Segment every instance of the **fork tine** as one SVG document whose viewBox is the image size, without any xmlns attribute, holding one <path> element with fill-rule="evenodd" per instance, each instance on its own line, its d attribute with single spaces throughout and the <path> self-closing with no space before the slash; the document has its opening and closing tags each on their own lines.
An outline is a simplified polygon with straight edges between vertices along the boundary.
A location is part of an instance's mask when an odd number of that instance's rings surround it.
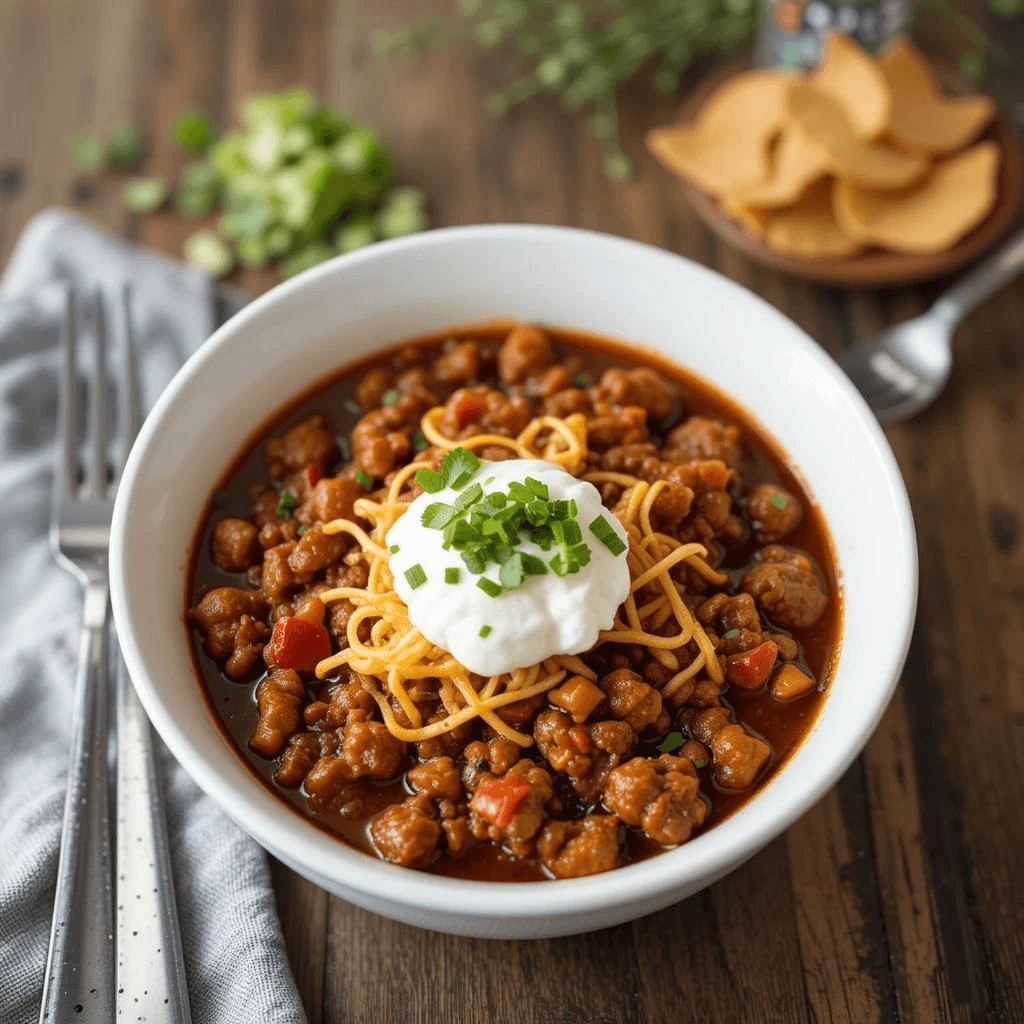
<svg viewBox="0 0 1024 1024">
<path fill-rule="evenodd" d="M 85 491 L 88 497 L 102 499 L 107 495 L 107 465 L 106 442 L 107 431 L 106 372 L 106 325 L 101 293 L 97 290 L 93 298 L 93 322 L 95 337 L 95 354 L 89 388 L 90 416 L 90 452 L 87 464 Z"/>
<path fill-rule="evenodd" d="M 66 293 L 64 314 L 60 328 L 59 342 L 62 356 L 62 364 L 59 383 L 58 454 L 55 476 L 57 487 L 55 494 L 73 494 L 77 487 L 77 436 L 78 430 L 77 385 L 75 350 L 76 326 L 75 322 L 76 308 L 73 291 L 69 287 Z"/>
<path fill-rule="evenodd" d="M 139 426 L 138 406 L 134 343 L 131 309 L 131 286 L 126 282 L 120 294 L 115 318 L 121 353 L 121 371 L 117 393 L 120 440 L 117 463 L 114 468 L 113 485 L 115 489 L 119 483 L 122 472 Z"/>
</svg>

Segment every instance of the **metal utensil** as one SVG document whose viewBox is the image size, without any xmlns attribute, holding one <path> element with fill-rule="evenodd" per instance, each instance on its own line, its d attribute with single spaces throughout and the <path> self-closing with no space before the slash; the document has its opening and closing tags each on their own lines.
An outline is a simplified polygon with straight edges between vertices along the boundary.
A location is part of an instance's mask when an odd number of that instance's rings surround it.
<svg viewBox="0 0 1024 1024">
<path fill-rule="evenodd" d="M 99 295 L 90 309 L 96 354 L 88 383 L 90 412 L 87 444 L 79 437 L 76 352 L 76 303 L 69 291 L 61 339 L 64 357 L 60 396 L 58 445 L 50 528 L 51 547 L 58 563 L 80 581 L 84 589 L 84 611 L 71 721 L 71 754 L 58 865 L 57 885 L 40 1018 L 41 1024 L 62 1024 L 67 1021 L 109 1022 L 114 1019 L 112 887 L 108 794 L 107 741 L 107 632 L 109 596 L 107 551 L 113 500 L 106 451 L 107 418 L 104 334 Z M 80 480 L 79 447 L 85 448 L 84 472 Z"/>
<path fill-rule="evenodd" d="M 969 273 L 935 302 L 923 315 L 889 328 L 873 339 L 859 342 L 840 355 L 838 362 L 881 421 L 892 422 L 907 419 L 932 402 L 941 391 L 949 377 L 952 361 L 952 338 L 954 330 L 969 312 L 1000 289 L 1024 269 L 1024 232 L 1021 232 Z"/>
<path fill-rule="evenodd" d="M 72 713 L 72 745 L 59 858 L 57 885 L 40 1016 L 40 1024 L 108 1024 L 115 1019 L 115 949 L 109 816 L 107 627 L 109 610 L 108 543 L 114 493 L 135 432 L 136 418 L 127 292 L 114 303 L 111 326 L 123 343 L 122 373 L 114 385 L 118 438 L 114 457 L 108 456 L 108 324 L 99 292 L 80 315 L 70 291 L 62 330 L 63 370 L 61 375 L 58 446 L 50 529 L 51 544 L 56 560 L 82 583 L 85 593 L 82 634 Z M 140 765 L 152 765 L 152 748 L 129 707 L 118 716 L 125 727 L 119 750 L 124 763 L 122 793 L 135 793 L 134 809 L 122 816 L 124 855 L 119 866 L 119 910 L 131 899 L 133 913 L 151 921 L 170 922 L 176 935 L 177 920 L 166 859 L 166 841 L 146 844 L 154 829 L 153 813 L 145 802 L 151 791 L 149 784 L 135 784 Z M 185 992 L 180 939 L 157 947 L 170 959 L 159 971 L 118 974 L 133 990 L 156 992 L 162 983 L 161 1007 L 166 1015 L 148 1020 L 189 1021 L 187 998 L 175 998 Z M 93 357 L 88 378 L 89 427 L 84 439 L 79 434 L 77 352 L 80 321 L 93 337 Z M 140 769 L 149 778 L 153 769 Z"/>
<path fill-rule="evenodd" d="M 151 727 L 122 661 L 118 658 L 117 711 L 118 763 L 117 777 L 116 856 L 117 929 L 116 1002 L 120 1020 L 144 1020 L 153 1024 L 190 1024 L 191 1018 L 166 825 L 166 812 L 157 768 Z M 134 383 L 130 296 L 126 290 L 123 310 L 126 345 L 126 374 L 125 407 L 132 438 L 140 425 Z"/>
</svg>

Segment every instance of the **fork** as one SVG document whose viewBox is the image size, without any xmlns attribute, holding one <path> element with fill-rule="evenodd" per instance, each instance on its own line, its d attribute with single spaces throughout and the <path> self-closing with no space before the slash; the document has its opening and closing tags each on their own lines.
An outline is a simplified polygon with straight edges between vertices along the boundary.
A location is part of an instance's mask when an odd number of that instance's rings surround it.
<svg viewBox="0 0 1024 1024">
<path fill-rule="evenodd" d="M 888 328 L 873 339 L 858 342 L 839 356 L 838 363 L 861 393 L 878 418 L 884 422 L 897 422 L 911 417 L 932 402 L 945 386 L 951 370 L 953 332 L 966 315 L 1024 270 L 1024 232 L 1021 232 L 941 296 L 923 315 Z"/>
<path fill-rule="evenodd" d="M 116 464 L 107 460 L 107 327 L 101 294 L 96 294 L 89 310 L 95 353 L 89 379 L 89 431 L 84 443 L 79 434 L 76 346 L 78 311 L 70 289 L 62 327 L 63 371 L 61 375 L 57 453 L 50 530 L 51 547 L 58 563 L 82 583 L 84 590 L 83 624 L 71 719 L 71 754 L 59 856 L 57 884 L 39 1024 L 111 1023 L 116 1007 L 115 981 L 124 992 L 129 984 L 158 1004 L 146 1020 L 189 1021 L 181 948 L 162 823 L 163 813 L 156 786 L 148 724 L 126 679 L 119 689 L 119 819 L 119 922 L 147 920 L 160 959 L 121 955 L 116 976 L 107 751 L 109 577 L 108 547 L 113 498 L 137 426 L 128 288 L 115 305 L 114 324 L 123 343 L 120 379 L 115 389 L 119 435 Z M 79 473 L 79 448 L 85 449 L 84 474 Z M 126 965 L 137 969 L 135 978 L 125 972 Z M 122 913 L 127 903 L 134 917 Z"/>
</svg>

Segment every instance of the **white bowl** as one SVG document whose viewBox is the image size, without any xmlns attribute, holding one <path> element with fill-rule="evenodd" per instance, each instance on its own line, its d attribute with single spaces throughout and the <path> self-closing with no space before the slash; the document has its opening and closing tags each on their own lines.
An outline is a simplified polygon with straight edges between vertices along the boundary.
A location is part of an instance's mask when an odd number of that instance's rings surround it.
<svg viewBox="0 0 1024 1024">
<path fill-rule="evenodd" d="M 255 840 L 296 871 L 348 901 L 401 921 L 453 934 L 509 938 L 557 936 L 609 926 L 661 909 L 718 880 L 777 836 L 832 786 L 865 744 L 893 692 L 908 646 L 916 604 L 917 566 L 913 524 L 904 485 L 885 438 L 862 400 L 830 358 L 795 325 L 760 299 L 710 270 L 655 248 L 592 232 L 533 226 L 484 226 L 436 231 L 383 244 L 328 262 L 273 289 L 223 326 L 179 372 L 144 425 L 126 468 L 114 513 L 111 547 L 112 605 L 127 666 L 154 726 L 189 773 Z M 195 683 L 182 616 L 189 547 L 205 502 L 223 471 L 264 419 L 326 372 L 406 337 L 499 316 L 582 329 L 659 349 L 718 384 L 753 412 L 792 457 L 825 513 L 838 554 L 846 609 L 840 662 L 818 722 L 781 772 L 735 815 L 680 848 L 609 873 L 569 880 L 511 884 L 456 880 L 397 867 L 346 847 L 274 797 L 224 741 Z"/>
</svg>

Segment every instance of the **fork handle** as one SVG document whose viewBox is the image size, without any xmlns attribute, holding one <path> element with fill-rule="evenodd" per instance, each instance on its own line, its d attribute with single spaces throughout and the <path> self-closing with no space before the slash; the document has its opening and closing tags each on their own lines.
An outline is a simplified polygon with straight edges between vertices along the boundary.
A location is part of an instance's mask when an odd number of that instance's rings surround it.
<svg viewBox="0 0 1024 1024">
<path fill-rule="evenodd" d="M 109 823 L 109 777 L 107 761 L 107 632 L 109 587 L 106 581 L 94 581 L 86 586 L 82 633 L 74 694 L 71 734 L 71 756 L 59 854 L 56 892 L 39 1024 L 107 1024 L 114 1020 L 114 954 L 112 911 L 112 880 Z"/>
<path fill-rule="evenodd" d="M 190 1024 L 191 1016 L 170 859 L 163 796 L 157 774 L 151 727 L 123 664 L 119 665 L 118 685 L 117 887 L 118 899 L 117 942 L 117 1000 L 121 1020 L 144 1020 L 153 1024 Z"/>
<path fill-rule="evenodd" d="M 984 261 L 959 281 L 934 303 L 930 311 L 948 323 L 951 329 L 961 322 L 975 307 L 998 291 L 1024 270 L 1024 230 L 1001 247 L 995 254 Z"/>
</svg>

